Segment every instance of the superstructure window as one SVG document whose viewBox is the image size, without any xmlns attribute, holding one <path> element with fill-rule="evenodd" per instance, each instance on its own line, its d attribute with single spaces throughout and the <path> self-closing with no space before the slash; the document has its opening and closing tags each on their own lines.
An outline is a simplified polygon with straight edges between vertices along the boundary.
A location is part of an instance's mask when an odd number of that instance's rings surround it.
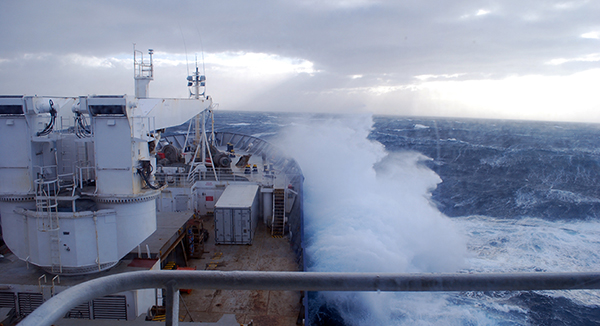
<svg viewBox="0 0 600 326">
<path fill-rule="evenodd" d="M 22 105 L 0 105 L 0 114 L 5 115 L 20 115 L 24 114 Z"/>
<path fill-rule="evenodd" d="M 89 105 L 89 109 L 91 114 L 95 116 L 98 115 L 118 115 L 122 116 L 125 115 L 125 105 Z"/>
</svg>

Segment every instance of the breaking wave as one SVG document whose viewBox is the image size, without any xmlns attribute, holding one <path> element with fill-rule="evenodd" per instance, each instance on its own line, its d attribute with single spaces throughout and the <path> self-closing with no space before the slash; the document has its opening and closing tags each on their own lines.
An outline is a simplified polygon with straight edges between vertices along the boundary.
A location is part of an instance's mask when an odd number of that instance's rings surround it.
<svg viewBox="0 0 600 326">
<path fill-rule="evenodd" d="M 305 177 L 305 230 L 307 265 L 309 271 L 380 272 L 454 272 L 465 266 L 466 242 L 451 221 L 432 204 L 430 193 L 442 179 L 423 163 L 431 159 L 415 152 L 387 153 L 379 142 L 368 140 L 373 122 L 369 116 L 349 116 L 338 119 L 330 119 L 297 124 L 286 133 L 285 146 L 302 167 Z M 326 305 L 340 314 L 345 321 L 354 323 L 358 320 L 370 325 L 396 319 L 394 306 L 397 302 L 389 299 L 387 294 L 378 296 L 371 293 L 321 293 L 322 299 L 317 304 Z"/>
</svg>

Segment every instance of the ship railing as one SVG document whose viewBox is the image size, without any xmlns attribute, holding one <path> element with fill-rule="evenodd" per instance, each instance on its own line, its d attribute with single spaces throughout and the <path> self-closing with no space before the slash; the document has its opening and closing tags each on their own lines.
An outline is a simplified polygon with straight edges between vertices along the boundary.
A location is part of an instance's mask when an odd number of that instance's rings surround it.
<svg viewBox="0 0 600 326">
<path fill-rule="evenodd" d="M 292 185 L 303 182 L 303 176 L 302 174 L 290 173 L 284 173 L 277 175 L 277 178 L 271 178 L 271 182 L 272 182 L 274 187 L 279 188 L 289 188 L 291 184 Z"/>
<path fill-rule="evenodd" d="M 76 165 L 75 167 L 74 182 L 76 186 L 77 186 L 81 189 L 83 189 L 85 181 L 94 179 L 95 169 L 91 162 L 87 162 L 82 165 Z"/>
<path fill-rule="evenodd" d="M 216 168 L 214 169 L 210 168 L 206 171 L 200 171 L 198 174 L 199 180 L 216 181 L 248 181 L 248 177 L 232 173 L 230 169 L 224 168 Z"/>
<path fill-rule="evenodd" d="M 60 116 L 59 122 L 59 126 L 56 131 L 62 134 L 70 133 L 74 133 L 75 120 L 73 117 L 69 116 Z"/>
<path fill-rule="evenodd" d="M 51 165 L 37 166 L 34 166 L 34 171 L 36 174 L 36 179 L 39 180 L 57 180 L 58 178 L 58 165 L 54 164 Z"/>
<path fill-rule="evenodd" d="M 36 189 L 36 200 L 37 222 L 37 229 L 42 232 L 55 231 L 59 230 L 58 209 L 58 200 L 57 198 L 59 190 L 59 182 L 58 178 L 49 180 L 42 178 L 35 179 Z"/>
<path fill-rule="evenodd" d="M 484 273 L 480 274 L 468 273 L 441 274 L 433 273 L 410 274 L 394 273 L 336 273 L 314 272 L 269 272 L 247 271 L 167 271 L 163 270 L 122 273 L 99 278 L 71 287 L 51 298 L 26 317 L 19 326 L 40 326 L 51 325 L 67 314 L 72 308 L 96 298 L 115 293 L 140 289 L 166 289 L 165 305 L 166 315 L 165 326 L 179 325 L 179 289 L 242 290 L 297 291 L 364 291 L 425 292 L 490 291 L 572 290 L 600 289 L 600 272 L 574 272 L 552 273 L 541 272 L 527 273 Z"/>
<path fill-rule="evenodd" d="M 212 169 L 204 171 L 195 170 L 189 175 L 186 173 L 169 173 L 155 172 L 155 178 L 159 184 L 166 184 L 172 187 L 180 187 L 189 186 L 197 181 L 248 181 L 248 178 L 243 176 L 232 174 L 229 169 L 222 168 L 218 168 L 213 171 Z"/>
<path fill-rule="evenodd" d="M 58 195 L 59 192 L 65 188 L 76 187 L 76 177 L 74 173 L 65 173 L 59 174 L 59 166 L 55 164 L 54 165 L 34 166 L 36 173 L 36 177 L 35 182 L 37 186 L 38 196 L 41 189 L 43 191 L 45 196 L 52 195 Z M 48 186 L 41 188 L 40 189 L 39 185 L 44 184 L 49 184 L 50 182 L 53 186 L 52 187 Z"/>
<path fill-rule="evenodd" d="M 71 189 L 71 197 L 67 197 L 68 200 L 73 200 L 76 187 L 76 178 L 74 173 L 70 173 L 58 174 L 58 165 L 47 165 L 45 166 L 34 166 L 37 170 L 37 177 L 34 181 L 36 188 L 36 205 L 38 230 L 42 232 L 54 232 L 59 230 L 58 208 L 60 200 L 65 200 L 64 196 L 60 195 L 63 190 L 67 189 Z"/>
<path fill-rule="evenodd" d="M 139 78 L 153 78 L 153 72 L 152 57 L 153 51 L 149 49 L 149 55 L 150 57 L 149 62 L 144 60 L 144 56 L 143 52 L 135 49 L 135 43 L 134 45 L 134 77 Z"/>
<path fill-rule="evenodd" d="M 154 175 L 155 179 L 158 184 L 165 184 L 171 187 L 187 187 L 191 186 L 191 182 L 188 179 L 187 173 L 168 173 L 156 172 Z"/>
<path fill-rule="evenodd" d="M 225 168 L 208 168 L 205 170 L 195 169 L 188 175 L 188 173 L 172 173 L 156 172 L 155 177 L 158 183 L 176 187 L 188 186 L 198 181 L 228 181 L 245 182 L 250 181 L 259 183 L 261 186 L 286 188 L 296 178 L 303 176 L 300 174 L 275 174 L 275 173 L 260 171 L 257 173 L 244 174 L 232 173 L 231 169 Z"/>
<path fill-rule="evenodd" d="M 188 179 L 192 182 L 201 181 L 249 181 L 250 175 L 243 175 L 232 173 L 231 169 L 227 168 L 215 168 L 213 171 L 213 168 L 208 168 L 205 170 L 195 169 Z"/>
</svg>

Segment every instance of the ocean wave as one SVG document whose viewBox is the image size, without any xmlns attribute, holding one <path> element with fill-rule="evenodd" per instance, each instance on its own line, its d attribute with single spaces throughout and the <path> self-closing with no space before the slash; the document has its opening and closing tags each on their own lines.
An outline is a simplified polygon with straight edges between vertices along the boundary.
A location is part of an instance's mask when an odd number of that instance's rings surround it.
<svg viewBox="0 0 600 326">
<path fill-rule="evenodd" d="M 452 219 L 468 236 L 468 248 L 471 254 L 469 261 L 470 267 L 464 271 L 471 272 L 525 272 L 546 271 L 550 272 L 573 271 L 596 271 L 600 269 L 600 221 L 592 220 L 567 220 L 549 221 L 544 219 L 528 217 L 507 219 L 476 215 Z"/>
<path fill-rule="evenodd" d="M 307 256 L 324 256 L 313 266 L 321 268 L 380 269 L 373 261 L 381 261 L 384 268 L 413 271 L 424 265 L 428 256 L 436 262 L 443 252 L 432 253 L 424 249 L 435 247 L 440 237 L 447 237 L 448 230 L 438 233 L 435 228 L 420 228 L 427 221 L 428 205 L 436 201 L 444 214 L 451 215 L 451 229 L 464 235 L 466 258 L 462 272 L 600 271 L 600 179 L 600 130 L 570 126 L 555 129 L 554 124 L 520 122 L 452 120 L 437 119 L 435 130 L 431 118 L 406 119 L 377 117 L 373 128 L 361 118 L 354 122 L 361 128 L 343 128 L 332 133 L 332 128 L 312 130 L 305 137 L 316 137 L 315 144 L 305 149 L 322 150 L 320 155 L 302 154 L 298 158 L 305 173 L 305 202 L 306 230 L 315 232 L 307 240 Z M 447 294 L 374 293 L 352 294 L 337 298 L 341 308 L 348 302 L 346 313 L 357 315 L 352 309 L 358 307 L 365 318 L 351 323 L 358 325 L 410 325 L 414 324 L 445 325 L 513 325 L 561 323 L 569 322 L 573 325 L 586 325 L 568 320 L 559 311 L 566 309 L 574 315 L 600 316 L 597 308 L 600 304 L 600 292 L 574 291 L 499 292 L 470 292 Z M 405 155 L 400 169 L 390 169 L 396 176 L 377 177 L 381 171 L 371 169 L 375 154 L 381 152 L 364 139 L 367 134 L 369 140 L 379 141 L 388 151 Z M 266 122 L 261 115 L 252 126 L 239 124 L 239 129 L 250 129 L 249 134 L 272 136 L 275 122 L 292 121 L 287 126 L 301 125 L 300 120 L 291 120 L 274 113 Z M 314 163 L 327 161 L 333 152 L 332 160 L 344 162 L 344 168 Z M 320 124 L 334 119 L 317 117 L 307 125 L 310 130 L 317 120 Z M 415 152 L 435 158 L 433 162 L 419 157 Z M 437 184 L 431 199 L 426 193 Z M 421 236 L 413 237 L 420 229 L 425 229 Z M 391 187 L 389 191 L 382 191 L 382 184 Z M 437 175 L 423 168 L 428 165 Z M 449 241 L 444 241 L 442 248 L 449 247 Z M 251 121 L 245 118 L 229 122 Z M 379 320 L 372 316 L 385 316 Z"/>
<path fill-rule="evenodd" d="M 468 262 L 470 266 L 464 272 L 484 273 L 489 272 L 593 272 L 600 269 L 600 220 L 568 220 L 550 221 L 538 218 L 526 217 L 516 219 L 496 218 L 478 215 L 474 215 L 453 219 L 467 236 L 467 244 L 470 255 Z M 540 295 L 546 296 L 550 298 L 566 298 L 583 307 L 595 307 L 600 306 L 600 295 L 598 291 L 584 290 L 577 291 L 539 291 Z M 520 292 L 507 292 L 505 298 L 519 297 Z M 514 299 L 513 304 L 524 306 L 523 302 Z M 535 300 L 544 300 L 542 297 Z"/>
<path fill-rule="evenodd" d="M 547 198 L 551 200 L 561 201 L 567 203 L 600 203 L 600 199 L 594 197 L 586 196 L 582 194 L 576 193 L 569 191 L 557 189 L 548 190 Z"/>
<path fill-rule="evenodd" d="M 276 132 L 263 132 L 261 133 L 252 134 L 252 136 L 258 138 L 271 136 L 279 134 Z"/>
</svg>

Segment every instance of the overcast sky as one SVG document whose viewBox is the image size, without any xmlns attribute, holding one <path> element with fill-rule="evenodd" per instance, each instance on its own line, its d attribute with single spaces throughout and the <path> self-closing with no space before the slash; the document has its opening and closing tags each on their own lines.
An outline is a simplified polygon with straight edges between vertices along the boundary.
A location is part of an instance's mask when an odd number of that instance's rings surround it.
<svg viewBox="0 0 600 326">
<path fill-rule="evenodd" d="M 378 1 L 372 0 L 220 1 L 54 1 L 0 0 L 0 94 L 75 96 L 91 94 L 133 94 L 133 42 L 139 50 L 155 49 L 155 79 L 150 85 L 151 97 L 188 97 L 186 75 L 194 69 L 196 60 L 207 76 L 207 91 L 224 110 L 240 110 L 322 112 L 373 112 L 378 114 L 477 117 L 600 122 L 600 1 L 474 1 Z"/>
</svg>

